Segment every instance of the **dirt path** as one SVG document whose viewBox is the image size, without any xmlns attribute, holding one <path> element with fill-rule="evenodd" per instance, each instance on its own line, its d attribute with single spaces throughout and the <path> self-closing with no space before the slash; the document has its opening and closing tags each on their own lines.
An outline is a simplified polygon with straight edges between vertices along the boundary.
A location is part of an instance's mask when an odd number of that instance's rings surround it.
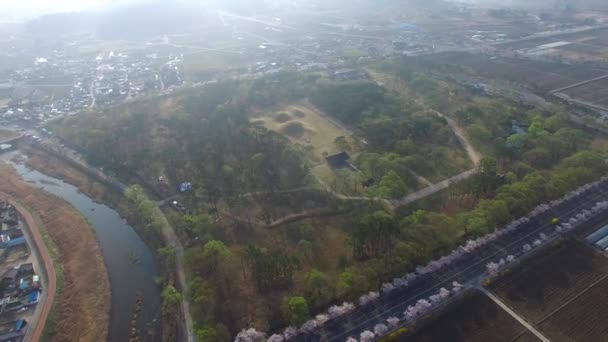
<svg viewBox="0 0 608 342">
<path fill-rule="evenodd" d="M 480 161 L 482 157 L 480 153 L 476 150 L 466 135 L 463 129 L 458 124 L 458 123 L 444 114 L 437 111 L 433 110 L 434 113 L 440 117 L 446 120 L 448 124 L 456 136 L 463 146 L 472 162 L 473 162 L 475 166 L 478 166 Z"/>
<path fill-rule="evenodd" d="M 44 273 L 46 282 L 44 289 L 44 301 L 41 303 L 42 307 L 40 311 L 34 328 L 29 331 L 26 336 L 26 340 L 33 341 L 38 341 L 40 340 L 55 298 L 56 292 L 57 279 L 54 267 L 50 256 L 41 234 L 37 223 L 30 212 L 17 202 L 4 193 L 0 193 L 0 199 L 4 199 L 14 206 L 24 219 L 26 223 L 28 231 L 34 244 L 30 248 L 36 250 L 41 259 L 44 270 L 37 270 Z"/>
<path fill-rule="evenodd" d="M 174 229 L 171 225 L 159 206 L 156 206 L 154 210 L 157 210 L 163 221 L 162 233 L 165 238 L 167 246 L 174 248 L 176 253 L 175 263 L 176 261 L 176 272 L 180 289 L 185 294 L 187 293 L 187 285 L 183 262 L 184 256 L 184 248 L 176 234 Z M 180 303 L 180 307 L 183 317 L 183 330 L 186 335 L 186 340 L 189 342 L 195 342 L 196 338 L 194 334 L 193 320 L 190 311 L 190 304 L 186 295 Z"/>
</svg>

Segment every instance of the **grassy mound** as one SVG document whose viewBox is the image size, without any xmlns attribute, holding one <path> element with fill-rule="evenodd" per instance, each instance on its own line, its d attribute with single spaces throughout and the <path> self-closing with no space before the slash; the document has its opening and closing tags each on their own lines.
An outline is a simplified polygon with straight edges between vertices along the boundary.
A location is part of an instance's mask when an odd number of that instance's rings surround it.
<svg viewBox="0 0 608 342">
<path fill-rule="evenodd" d="M 294 116 L 298 118 L 304 118 L 306 115 L 303 111 L 299 110 L 294 110 L 293 113 Z"/>
<path fill-rule="evenodd" d="M 305 127 L 302 123 L 298 121 L 294 121 L 286 124 L 281 128 L 281 133 L 285 135 L 295 139 L 299 139 L 303 137 L 303 136 L 306 132 L 306 128 Z"/>
<path fill-rule="evenodd" d="M 274 120 L 279 123 L 284 123 L 290 121 L 292 118 L 290 114 L 283 112 L 278 114 L 274 117 Z"/>
</svg>

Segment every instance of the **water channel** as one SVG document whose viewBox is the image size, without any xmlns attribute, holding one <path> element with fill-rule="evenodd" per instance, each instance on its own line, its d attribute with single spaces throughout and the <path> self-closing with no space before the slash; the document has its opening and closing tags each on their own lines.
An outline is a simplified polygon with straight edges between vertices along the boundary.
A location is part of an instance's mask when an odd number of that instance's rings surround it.
<svg viewBox="0 0 608 342">
<path fill-rule="evenodd" d="M 131 322 L 137 298 L 142 298 L 142 304 L 137 325 L 140 341 L 156 341 L 160 340 L 159 332 L 160 328 L 160 290 L 155 281 L 159 274 L 158 265 L 151 250 L 128 223 L 114 210 L 107 206 L 96 202 L 81 192 L 74 186 L 31 169 L 21 163 L 12 163 L 24 180 L 70 203 L 89 221 L 95 231 L 101 247 L 111 286 L 111 305 L 109 335 L 109 341 L 128 341 L 131 335 Z M 3 155 L 1 159 L 8 160 L 7 155 Z"/>
</svg>

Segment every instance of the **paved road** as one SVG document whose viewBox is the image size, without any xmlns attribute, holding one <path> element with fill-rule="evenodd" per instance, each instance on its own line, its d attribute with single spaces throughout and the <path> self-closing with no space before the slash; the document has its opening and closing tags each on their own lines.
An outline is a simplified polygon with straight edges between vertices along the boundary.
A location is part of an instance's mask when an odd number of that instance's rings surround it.
<svg viewBox="0 0 608 342">
<path fill-rule="evenodd" d="M 499 306 L 526 328 L 531 332 L 539 339 L 543 342 L 552 342 L 548 339 L 537 330 L 520 316 L 493 294 L 482 287 L 478 289 L 487 296 L 495 303 Z"/>
<path fill-rule="evenodd" d="M 395 290 L 387 294 L 382 294 L 378 300 L 365 306 L 359 306 L 351 314 L 328 321 L 321 330 L 311 333 L 298 335 L 292 340 L 298 342 L 321 341 L 344 341 L 349 337 L 358 337 L 364 330 L 373 330 L 374 326 L 392 316 L 402 317 L 404 312 L 408 306 L 413 305 L 420 299 L 425 299 L 434 294 L 442 287 L 451 288 L 451 282 L 456 281 L 468 287 L 477 287 L 486 274 L 486 264 L 491 261 L 496 261 L 509 255 L 519 257 L 523 254 L 522 245 L 530 244 L 539 237 L 540 233 L 550 234 L 555 228 L 550 222 L 553 217 L 558 217 L 564 221 L 575 215 L 583 209 L 589 208 L 599 201 L 608 200 L 608 182 L 604 182 L 599 188 L 592 189 L 577 197 L 569 200 L 521 225 L 518 229 L 505 235 L 499 240 L 480 248 L 473 253 L 464 256 L 450 265 L 443 268 L 436 272 L 420 278 L 408 287 Z M 608 220 L 608 212 L 588 221 L 588 225 L 599 224 Z"/>
<path fill-rule="evenodd" d="M 38 270 L 39 273 L 44 272 L 43 277 L 46 281 L 42 301 L 37 305 L 43 305 L 38 314 L 37 322 L 29 322 L 33 327 L 26 334 L 26 341 L 40 341 L 44 328 L 53 304 L 56 292 L 56 274 L 52 264 L 52 260 L 42 238 L 37 222 L 30 213 L 21 205 L 4 194 L 0 194 L 2 197 L 7 198 L 10 204 L 14 206 L 24 219 L 27 226 L 26 233 L 29 233 L 31 239 L 34 243 L 29 247 L 38 252 L 41 260 L 44 270 Z"/>
</svg>

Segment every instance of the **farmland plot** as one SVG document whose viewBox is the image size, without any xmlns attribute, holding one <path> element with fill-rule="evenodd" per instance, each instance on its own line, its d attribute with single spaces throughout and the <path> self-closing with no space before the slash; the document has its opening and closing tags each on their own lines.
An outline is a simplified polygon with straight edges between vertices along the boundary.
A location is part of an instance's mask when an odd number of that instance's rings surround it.
<svg viewBox="0 0 608 342">
<path fill-rule="evenodd" d="M 573 240 L 569 240 L 553 247 L 542 255 L 534 258 L 522 266 L 522 268 L 506 275 L 489 287 L 495 293 L 509 306 L 531 323 L 537 323 L 590 285 L 608 273 L 608 263 L 606 259 L 587 246 Z"/>
<path fill-rule="evenodd" d="M 565 306 L 539 325 L 541 332 L 552 341 L 557 342 L 586 341 L 584 342 L 599 342 L 606 341 L 608 334 L 608 278 L 605 278 L 587 291 Z"/>
<path fill-rule="evenodd" d="M 402 340 L 409 342 L 442 342 L 446 341 L 455 342 L 485 342 L 489 341 L 498 342 L 506 342 L 510 341 L 521 333 L 525 328 L 521 325 L 507 313 L 494 304 L 489 298 L 478 292 L 471 297 L 442 315 L 435 321 L 431 323 L 410 337 Z M 537 341 L 535 340 L 525 340 L 528 341 Z"/>
</svg>

